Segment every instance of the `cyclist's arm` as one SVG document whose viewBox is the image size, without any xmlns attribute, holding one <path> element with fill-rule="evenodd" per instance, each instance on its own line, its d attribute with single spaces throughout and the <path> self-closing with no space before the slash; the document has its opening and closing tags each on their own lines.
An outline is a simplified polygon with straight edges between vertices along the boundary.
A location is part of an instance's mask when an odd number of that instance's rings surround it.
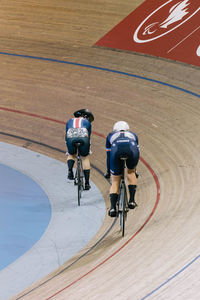
<svg viewBox="0 0 200 300">
<path fill-rule="evenodd" d="M 109 134 L 106 139 L 106 153 L 107 155 L 106 160 L 107 170 L 107 174 L 110 174 L 110 157 L 111 145 L 109 139 Z"/>
<path fill-rule="evenodd" d="M 138 137 L 134 132 L 130 131 L 131 135 L 132 134 L 135 141 L 138 146 L 139 144 Z"/>
<path fill-rule="evenodd" d="M 137 145 L 139 145 L 139 141 L 137 136 L 136 134 L 136 139 Z"/>
<path fill-rule="evenodd" d="M 88 130 L 89 136 L 90 137 L 91 136 L 91 132 L 92 128 L 91 127 L 91 123 L 89 122 Z"/>
<path fill-rule="evenodd" d="M 67 131 L 69 128 L 69 120 L 66 124 L 65 137 L 65 144 L 67 140 Z"/>
</svg>

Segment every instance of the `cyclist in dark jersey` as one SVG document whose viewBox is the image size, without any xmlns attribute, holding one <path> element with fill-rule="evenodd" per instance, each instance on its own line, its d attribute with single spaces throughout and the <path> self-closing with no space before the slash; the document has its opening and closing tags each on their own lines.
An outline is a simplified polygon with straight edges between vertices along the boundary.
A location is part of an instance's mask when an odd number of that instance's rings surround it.
<svg viewBox="0 0 200 300">
<path fill-rule="evenodd" d="M 138 139 L 137 135 L 133 132 L 129 130 L 129 125 L 124 121 L 119 121 L 114 124 L 113 131 L 109 133 L 106 139 L 107 165 L 107 172 L 105 176 L 107 178 L 109 178 L 111 173 L 111 180 L 112 184 L 110 190 L 110 197 L 111 207 L 109 211 L 109 216 L 114 217 L 116 216 L 116 205 L 118 200 L 119 194 L 119 189 L 122 171 L 123 165 L 123 161 L 119 158 L 127 157 L 126 164 L 127 170 L 128 188 L 130 197 L 128 205 L 130 209 L 134 209 L 137 205 L 135 201 L 135 196 L 137 185 L 136 167 L 138 163 L 140 154 L 139 150 Z"/>
<path fill-rule="evenodd" d="M 90 178 L 90 162 L 89 158 L 90 148 L 91 126 L 91 122 L 95 119 L 93 115 L 88 109 L 80 109 L 74 113 L 74 118 L 69 119 L 66 125 L 66 133 L 65 138 L 66 144 L 68 151 L 68 157 L 67 161 L 68 167 L 68 179 L 72 180 L 74 179 L 73 168 L 75 161 L 77 152 L 77 148 L 75 144 L 77 142 L 81 143 L 80 150 L 80 154 L 83 159 L 83 167 L 85 179 L 85 190 L 89 190 L 91 188 L 89 180 Z"/>
</svg>

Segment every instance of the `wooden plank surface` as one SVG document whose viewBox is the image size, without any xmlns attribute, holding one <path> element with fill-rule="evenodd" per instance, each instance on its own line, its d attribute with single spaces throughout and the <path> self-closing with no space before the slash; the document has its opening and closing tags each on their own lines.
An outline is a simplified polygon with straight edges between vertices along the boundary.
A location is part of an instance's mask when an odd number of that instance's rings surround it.
<svg viewBox="0 0 200 300">
<path fill-rule="evenodd" d="M 104 234 L 113 222 L 106 214 L 102 227 L 86 248 L 54 272 L 13 299 L 121 299 L 199 299 L 199 279 L 198 257 L 200 253 L 199 236 L 199 188 L 200 140 L 199 136 L 200 120 L 199 115 L 200 107 L 199 98 L 180 89 L 184 89 L 199 94 L 200 70 L 191 66 L 132 53 L 115 51 L 93 47 L 94 43 L 138 6 L 142 1 L 133 0 L 101 1 L 41 1 L 1 1 L 0 18 L 1 35 L 0 76 L 1 83 L 0 88 L 1 102 L 0 106 L 10 110 L 0 110 L 1 118 L 1 140 L 29 148 L 56 158 L 65 162 L 65 155 L 36 144 L 26 142 L 19 138 L 31 139 L 64 150 L 64 122 L 71 116 L 73 111 L 81 107 L 88 107 L 94 112 L 95 118 L 93 129 L 97 134 L 93 134 L 91 162 L 104 173 L 105 169 L 105 139 L 99 135 L 105 136 L 112 128 L 114 122 L 120 119 L 128 121 L 132 130 L 138 134 L 140 143 L 142 160 L 139 164 L 138 169 L 140 174 L 137 195 L 138 208 L 134 211 L 129 212 L 125 237 L 121 238 L 118 221 L 102 241 L 88 253 L 84 255 Z M 109 206 L 108 196 L 109 185 L 105 179 L 93 169 L 92 179 L 102 192 L 105 198 L 107 209 Z M 144 77 L 143 79 L 115 72 L 104 71 L 100 67 Z M 177 88 L 144 79 L 146 78 L 161 81 Z M 22 56 L 5 55 L 1 52 L 22 55 Z M 47 58 L 61 61 L 42 60 L 38 58 Z M 23 57 L 23 55 L 33 56 L 37 58 Z M 4 133 L 20 137 L 6 136 Z M 76 64 L 63 63 L 71 62 Z"/>
</svg>

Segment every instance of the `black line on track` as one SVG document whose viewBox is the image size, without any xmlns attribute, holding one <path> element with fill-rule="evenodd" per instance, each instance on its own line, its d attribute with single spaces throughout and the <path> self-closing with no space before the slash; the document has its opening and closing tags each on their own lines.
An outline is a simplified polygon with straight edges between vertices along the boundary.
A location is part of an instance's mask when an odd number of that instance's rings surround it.
<svg viewBox="0 0 200 300">
<path fill-rule="evenodd" d="M 27 142 L 39 145 L 53 150 L 61 153 L 66 153 L 66 151 L 56 147 L 48 145 L 49 144 L 42 143 L 31 139 L 25 138 L 20 136 L 7 133 L 3 132 L 0 132 L 1 135 L 7 136 L 18 139 L 23 140 Z M 96 170 L 96 171 L 102 175 L 104 175 L 104 173 L 97 167 L 93 164 L 91 164 L 92 168 Z"/>
<path fill-rule="evenodd" d="M 84 257 L 96 247 L 108 234 L 116 223 L 118 217 L 116 217 L 111 225 L 108 229 L 97 242 L 93 245 L 85 252 L 75 260 L 63 269 L 45 281 L 33 288 L 31 290 L 17 298 L 15 299 L 18 300 L 29 294 L 53 279 L 62 273 L 67 270 L 75 264 Z M 56 147 L 51 146 L 47 144 L 36 141 L 31 139 L 25 138 L 20 136 L 7 133 L 3 132 L 0 132 L 1 135 L 7 136 L 21 140 L 23 140 L 27 142 L 39 145 L 53 150 L 61 153 L 65 153 L 65 151 Z M 93 168 L 99 173 L 103 176 L 104 174 L 99 168 L 92 164 L 91 163 L 92 168 Z"/>
</svg>

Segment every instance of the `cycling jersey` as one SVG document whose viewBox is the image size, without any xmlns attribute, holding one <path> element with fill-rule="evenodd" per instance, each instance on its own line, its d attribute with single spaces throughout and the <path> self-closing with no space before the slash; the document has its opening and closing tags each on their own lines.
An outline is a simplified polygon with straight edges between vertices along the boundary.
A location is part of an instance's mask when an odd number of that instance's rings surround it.
<svg viewBox="0 0 200 300">
<path fill-rule="evenodd" d="M 90 138 L 91 132 L 91 123 L 85 118 L 81 117 L 79 118 L 73 118 L 69 119 L 69 120 L 66 124 L 66 135 L 68 131 L 71 128 L 86 128 L 88 132 Z"/>
<path fill-rule="evenodd" d="M 71 118 L 66 124 L 66 138 L 65 136 L 66 144 L 68 149 L 68 153 L 71 155 L 75 155 L 77 152 L 76 144 L 77 142 L 81 144 L 80 147 L 80 152 L 81 156 L 86 156 L 89 154 L 90 150 L 90 144 L 91 128 L 91 124 L 86 118 L 80 117 L 78 118 Z"/>
<path fill-rule="evenodd" d="M 117 131 L 119 132 L 114 131 L 110 133 L 109 133 L 106 140 L 106 150 L 109 151 L 110 151 L 111 146 L 113 142 L 117 139 L 122 140 L 127 140 L 127 141 L 131 140 L 135 141 L 135 142 L 138 146 L 138 138 L 136 134 L 134 132 L 130 131 Z"/>
</svg>

